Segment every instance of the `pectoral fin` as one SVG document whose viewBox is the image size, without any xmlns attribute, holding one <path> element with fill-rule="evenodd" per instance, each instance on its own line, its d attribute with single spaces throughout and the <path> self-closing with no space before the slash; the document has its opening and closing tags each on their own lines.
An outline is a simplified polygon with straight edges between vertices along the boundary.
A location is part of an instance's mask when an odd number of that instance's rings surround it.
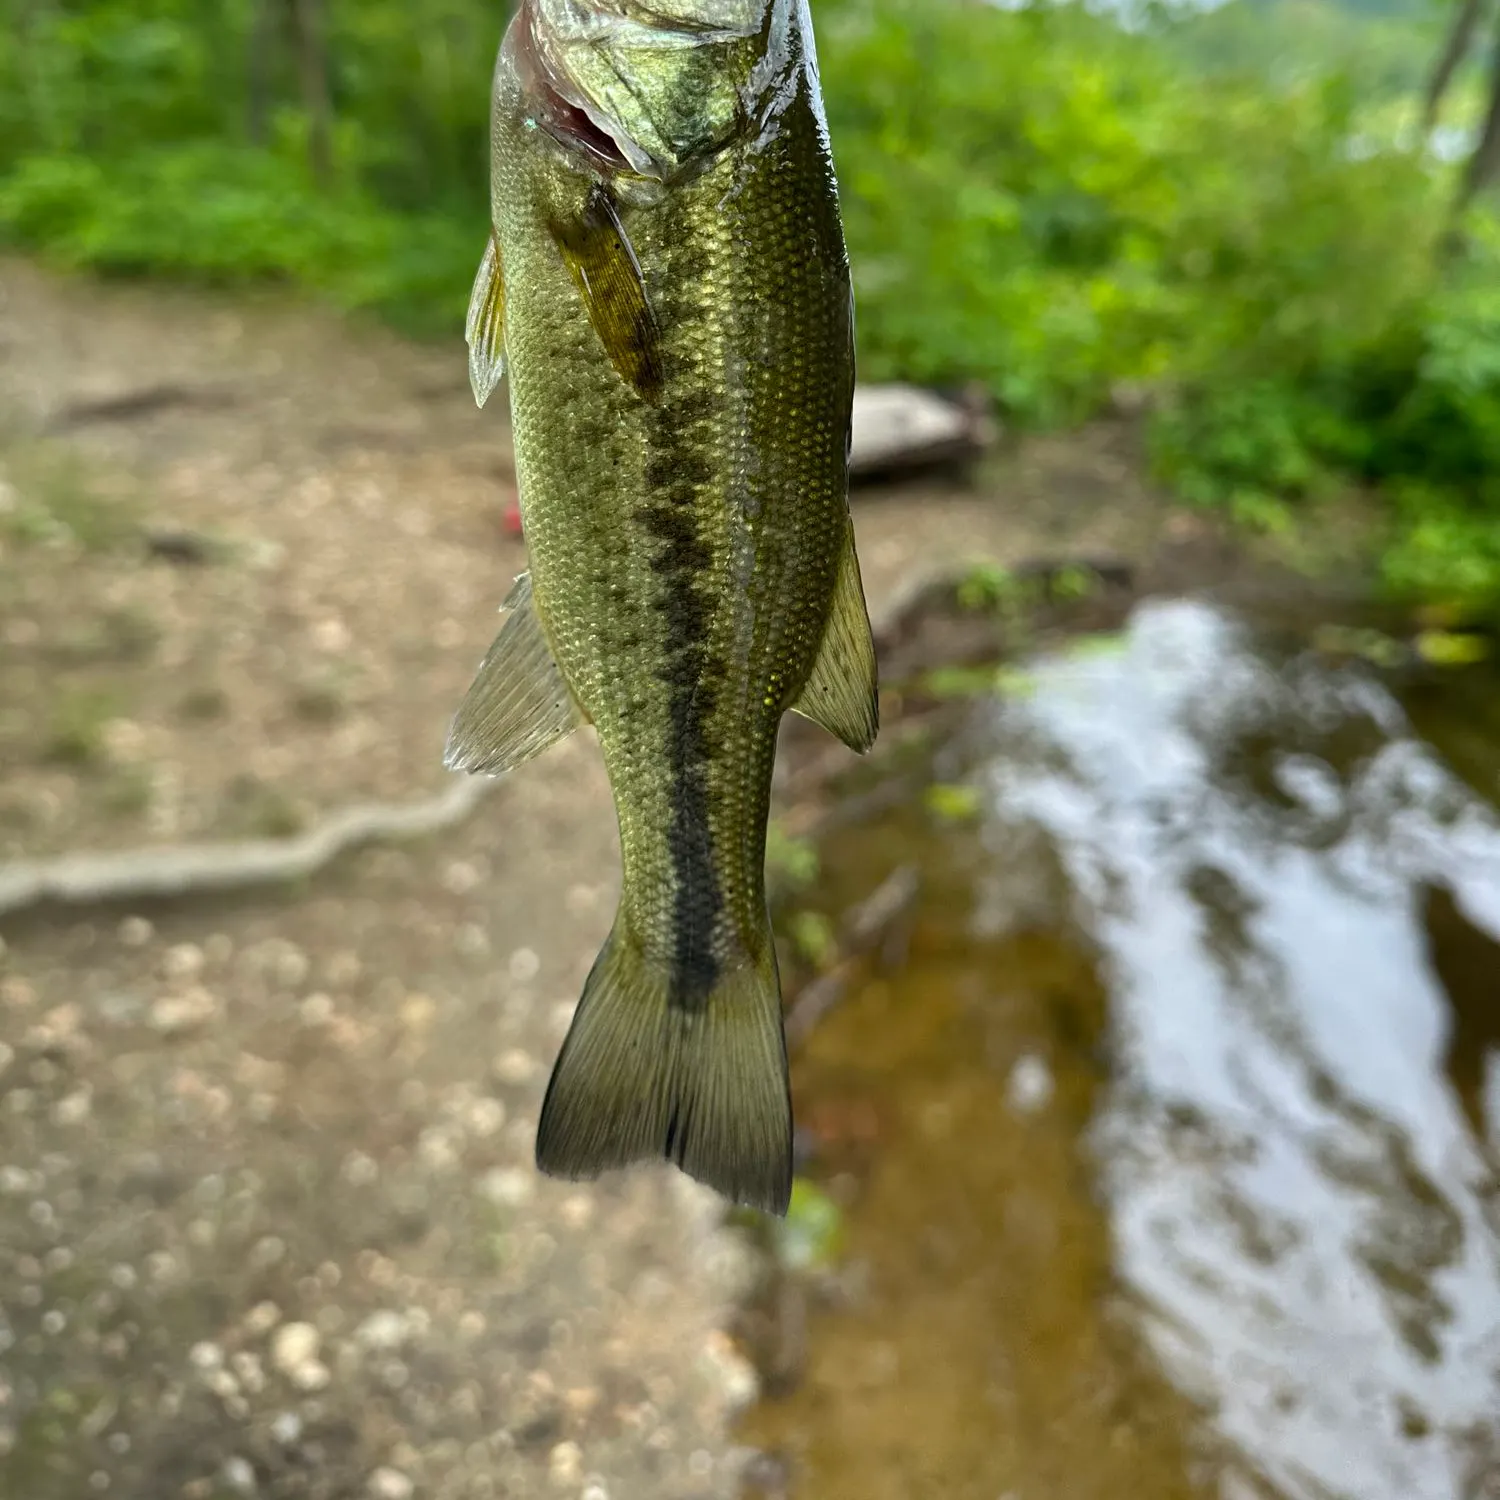
<svg viewBox="0 0 1500 1500">
<path fill-rule="evenodd" d="M 496 237 L 492 231 L 473 286 L 467 316 L 465 335 L 469 353 L 469 371 L 472 390 L 477 404 L 482 408 L 501 380 L 505 365 L 504 322 L 504 284 Z"/>
<path fill-rule="evenodd" d="M 584 722 L 555 661 L 533 602 L 529 573 L 520 575 L 503 606 L 509 613 L 455 717 L 445 750 L 444 763 L 451 770 L 498 775 L 536 756 Z"/>
<path fill-rule="evenodd" d="M 596 184 L 581 214 L 571 220 L 553 222 L 549 228 L 579 291 L 591 323 L 618 374 L 645 400 L 654 400 L 662 386 L 662 373 L 659 329 L 646 292 L 642 273 L 610 192 Z"/>
<path fill-rule="evenodd" d="M 856 752 L 863 753 L 872 747 L 878 731 L 878 700 L 876 655 L 862 586 L 851 524 L 848 528 L 839 567 L 832 606 L 821 647 L 812 672 L 792 710 L 824 727 Z"/>
</svg>

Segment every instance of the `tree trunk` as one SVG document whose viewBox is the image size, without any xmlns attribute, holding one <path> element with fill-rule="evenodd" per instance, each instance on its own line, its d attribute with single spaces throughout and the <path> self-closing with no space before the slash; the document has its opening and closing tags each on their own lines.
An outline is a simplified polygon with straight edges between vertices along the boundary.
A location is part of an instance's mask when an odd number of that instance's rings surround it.
<svg viewBox="0 0 1500 1500">
<path fill-rule="evenodd" d="M 248 134 L 253 145 L 265 145 L 270 104 L 271 80 L 273 57 L 285 0 L 256 0 L 249 43 L 248 76 Z"/>
<path fill-rule="evenodd" d="M 1486 0 L 1460 0 L 1445 42 L 1429 82 L 1424 105 L 1423 125 L 1424 133 L 1430 133 L 1437 123 L 1442 103 L 1454 76 L 1470 52 L 1478 25 L 1484 14 Z"/>
<path fill-rule="evenodd" d="M 325 37 L 323 0 L 292 0 L 298 37 L 298 55 L 304 105 L 308 113 L 310 133 L 309 144 L 311 164 L 316 180 L 326 185 L 332 173 L 332 108 Z"/>
<path fill-rule="evenodd" d="M 1490 74 L 1488 106 L 1479 140 L 1465 170 L 1456 204 L 1456 211 L 1461 214 L 1476 197 L 1500 181 L 1500 24 L 1497 24 Z"/>
</svg>

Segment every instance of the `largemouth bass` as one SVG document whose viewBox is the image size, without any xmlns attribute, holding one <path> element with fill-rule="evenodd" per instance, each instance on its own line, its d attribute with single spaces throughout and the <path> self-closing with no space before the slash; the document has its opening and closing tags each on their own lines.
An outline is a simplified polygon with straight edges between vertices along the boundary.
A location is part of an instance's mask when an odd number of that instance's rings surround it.
<svg viewBox="0 0 1500 1500">
<path fill-rule="evenodd" d="M 849 516 L 847 480 L 854 359 L 850 282 L 806 0 L 523 0 L 498 55 L 492 111 L 492 235 L 473 289 L 468 330 L 471 378 L 480 404 L 508 374 L 519 493 L 531 567 L 506 598 L 507 618 L 454 722 L 445 760 L 451 768 L 498 775 L 585 723 L 595 726 L 615 801 L 623 860 L 623 890 L 613 928 L 594 965 L 544 1098 L 535 1151 L 542 1172 L 579 1181 L 646 1158 L 665 1158 L 734 1201 L 784 1214 L 792 1180 L 792 1119 L 777 963 L 764 891 L 765 840 L 778 725 L 789 708 L 815 720 L 860 752 L 878 732 L 875 658 Z"/>
</svg>

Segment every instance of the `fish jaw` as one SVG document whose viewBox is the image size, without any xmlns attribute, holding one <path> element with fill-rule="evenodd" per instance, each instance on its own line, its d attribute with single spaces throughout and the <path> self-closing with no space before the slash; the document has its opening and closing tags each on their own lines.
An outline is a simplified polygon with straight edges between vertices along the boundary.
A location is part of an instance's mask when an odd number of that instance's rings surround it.
<svg viewBox="0 0 1500 1500">
<path fill-rule="evenodd" d="M 698 173 L 725 149 L 764 130 L 767 112 L 786 96 L 786 82 L 795 65 L 789 38 L 798 0 L 523 0 L 501 47 L 500 65 L 515 82 L 530 123 L 576 167 L 610 179 L 665 185 Z"/>
</svg>

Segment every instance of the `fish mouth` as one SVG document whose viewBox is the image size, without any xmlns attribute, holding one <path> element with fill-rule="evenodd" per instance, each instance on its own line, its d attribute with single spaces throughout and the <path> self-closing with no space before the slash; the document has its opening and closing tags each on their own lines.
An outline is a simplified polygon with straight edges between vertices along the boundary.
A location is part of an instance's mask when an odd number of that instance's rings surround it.
<svg viewBox="0 0 1500 1500">
<path fill-rule="evenodd" d="M 513 68 L 535 124 L 567 153 L 602 175 L 666 182 L 692 171 L 699 160 L 713 154 L 746 126 L 754 110 L 750 98 L 736 98 L 730 119 L 717 119 L 696 138 L 682 139 L 654 118 L 651 100 L 629 68 L 631 53 L 685 56 L 704 48 L 764 50 L 774 29 L 773 14 L 783 9 L 787 0 L 522 0 L 506 42 Z M 610 72 L 609 88 L 597 89 L 601 61 Z M 597 96 L 615 89 L 615 107 Z M 586 87 L 581 75 L 592 78 L 597 88 Z M 629 107 L 619 108 L 621 94 Z M 634 111 L 633 122 L 621 117 Z"/>
</svg>

